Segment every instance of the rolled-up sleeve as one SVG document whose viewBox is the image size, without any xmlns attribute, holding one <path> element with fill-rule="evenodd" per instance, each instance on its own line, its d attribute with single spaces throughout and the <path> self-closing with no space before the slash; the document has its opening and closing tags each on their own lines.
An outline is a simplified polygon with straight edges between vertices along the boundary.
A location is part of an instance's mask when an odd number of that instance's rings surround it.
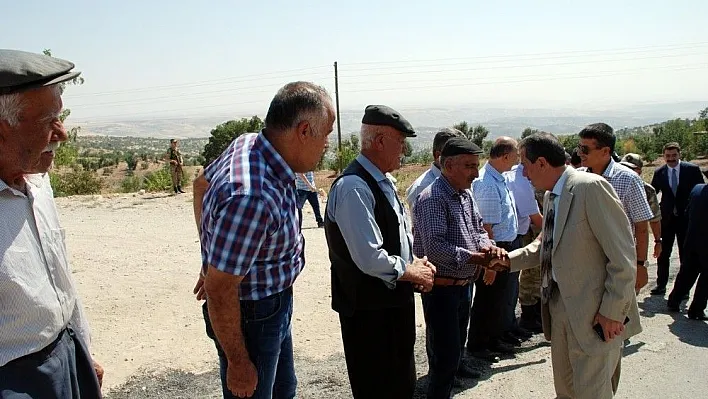
<svg viewBox="0 0 708 399">
<path fill-rule="evenodd" d="M 333 189 L 329 200 L 334 202 L 327 208 L 328 216 L 335 221 L 346 243 L 352 259 L 358 268 L 365 274 L 381 279 L 391 288 L 395 288 L 395 282 L 405 273 L 406 263 L 400 256 L 390 255 L 383 247 L 383 237 L 374 217 L 374 198 L 369 188 L 360 178 L 353 176 L 348 176 L 341 179 Z"/>
</svg>

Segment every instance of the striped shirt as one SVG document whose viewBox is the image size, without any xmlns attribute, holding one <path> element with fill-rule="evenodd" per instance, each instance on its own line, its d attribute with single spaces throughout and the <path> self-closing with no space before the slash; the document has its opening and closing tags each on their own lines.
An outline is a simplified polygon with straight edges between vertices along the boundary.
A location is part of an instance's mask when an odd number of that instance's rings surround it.
<svg viewBox="0 0 708 399">
<path fill-rule="evenodd" d="M 65 231 L 61 229 L 48 174 L 25 175 L 27 194 L 15 190 L 0 180 L 0 244 L 2 251 L 0 255 L 0 367 L 20 357 L 37 352 L 53 342 L 69 323 L 86 344 L 90 344 L 89 329 L 72 279 L 65 242 Z"/>
<path fill-rule="evenodd" d="M 481 248 L 493 245 L 482 225 L 482 220 L 469 189 L 459 193 L 451 186 L 445 177 L 440 177 L 430 186 L 422 191 L 416 202 L 415 224 L 413 246 L 414 256 L 421 257 L 426 256 L 437 268 L 436 277 L 463 279 L 469 279 L 475 276 L 479 270 L 477 266 L 468 263 L 471 253 L 480 252 Z"/>
<path fill-rule="evenodd" d="M 209 183 L 203 202 L 203 210 L 201 224 L 201 242 L 203 266 L 211 265 L 221 271 L 244 277 L 240 285 L 240 299 L 245 300 L 258 300 L 285 290 L 292 285 L 304 266 L 302 236 L 299 229 L 294 172 L 261 132 L 245 134 L 234 140 L 218 159 L 205 168 L 204 174 Z"/>
<path fill-rule="evenodd" d="M 306 183 L 298 173 L 296 176 L 296 189 L 298 190 L 309 191 L 315 191 L 317 190 L 312 190 Z M 307 180 L 312 186 L 312 187 L 316 187 L 315 184 L 314 173 L 315 172 L 312 171 L 304 173 L 304 175 Z"/>
<path fill-rule="evenodd" d="M 518 231 L 518 223 L 514 198 L 502 174 L 495 169 L 488 161 L 482 169 L 478 178 L 473 181 L 472 188 L 472 192 L 482 218 L 484 223 L 492 226 L 493 240 L 500 242 L 510 242 L 516 239 Z"/>
</svg>

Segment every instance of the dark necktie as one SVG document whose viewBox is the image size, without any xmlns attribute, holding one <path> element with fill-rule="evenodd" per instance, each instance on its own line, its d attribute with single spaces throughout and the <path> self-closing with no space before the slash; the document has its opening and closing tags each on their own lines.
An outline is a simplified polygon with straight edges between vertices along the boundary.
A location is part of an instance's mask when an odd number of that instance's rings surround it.
<svg viewBox="0 0 708 399">
<path fill-rule="evenodd" d="M 544 221 L 542 245 L 541 273 L 542 281 L 542 302 L 547 303 L 552 293 L 553 286 L 555 283 L 552 278 L 552 261 L 551 263 L 553 244 L 553 236 L 555 213 L 555 206 L 554 202 L 557 195 L 553 193 L 550 193 L 547 205 L 547 209 L 544 215 Z"/>
</svg>

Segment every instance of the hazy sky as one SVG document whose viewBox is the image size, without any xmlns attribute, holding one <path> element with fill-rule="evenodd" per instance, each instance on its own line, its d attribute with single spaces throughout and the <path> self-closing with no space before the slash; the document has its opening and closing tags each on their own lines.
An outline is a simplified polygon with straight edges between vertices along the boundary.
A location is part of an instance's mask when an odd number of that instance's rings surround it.
<svg viewBox="0 0 708 399">
<path fill-rule="evenodd" d="M 67 88 L 64 105 L 72 109 L 72 121 L 101 121 L 178 116 L 264 114 L 272 96 L 280 85 L 293 80 L 312 80 L 334 92 L 333 61 L 339 61 L 341 109 L 359 109 L 369 103 L 385 103 L 398 108 L 474 105 L 478 106 L 575 107 L 582 105 L 603 108 L 618 104 L 708 100 L 708 0 L 654 1 L 650 0 L 542 1 L 353 1 L 185 1 L 121 0 L 92 1 L 2 0 L 0 19 L 0 47 L 39 52 L 49 47 L 55 56 L 73 61 L 86 79 L 84 86 Z"/>
</svg>

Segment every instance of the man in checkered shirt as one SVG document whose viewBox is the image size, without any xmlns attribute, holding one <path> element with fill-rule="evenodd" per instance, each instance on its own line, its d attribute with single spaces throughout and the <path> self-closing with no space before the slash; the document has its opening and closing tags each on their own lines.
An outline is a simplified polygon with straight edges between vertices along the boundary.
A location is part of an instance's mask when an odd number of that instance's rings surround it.
<svg viewBox="0 0 708 399">
<path fill-rule="evenodd" d="M 296 387 L 291 330 L 292 304 L 292 285 L 304 266 L 303 242 L 298 220 L 295 175 L 314 169 L 326 147 L 327 137 L 332 131 L 335 117 L 331 99 L 324 88 L 307 82 L 294 82 L 281 88 L 271 102 L 265 121 L 265 128 L 259 133 L 244 134 L 233 141 L 218 159 L 205 168 L 204 174 L 195 181 L 195 204 L 202 203 L 202 208 L 195 207 L 195 215 L 200 222 L 200 236 L 204 273 L 203 286 L 207 300 L 203 309 L 207 333 L 215 342 L 220 362 L 223 395 L 225 399 L 238 397 L 269 398 L 295 398 Z M 195 289 L 198 297 L 203 296 L 199 283 Z"/>
<path fill-rule="evenodd" d="M 480 373 L 461 363 L 470 311 L 471 293 L 470 282 L 479 276 L 488 260 L 488 255 L 482 250 L 495 248 L 482 224 L 482 219 L 473 199 L 470 189 L 472 181 L 478 176 L 479 156 L 483 152 L 479 147 L 464 137 L 453 137 L 448 140 L 441 153 L 440 160 L 443 174 L 420 194 L 416 203 L 413 249 L 414 255 L 421 257 L 425 255 L 437 266 L 433 289 L 422 294 L 423 311 L 426 322 L 426 345 L 429 367 L 428 398 L 449 398 L 455 376 L 479 379 Z"/>
<path fill-rule="evenodd" d="M 637 292 L 648 283 L 648 275 L 645 263 L 647 258 L 649 221 L 654 216 L 648 202 L 641 177 L 627 167 L 616 162 L 612 157 L 616 140 L 612 127 L 604 123 L 596 123 L 586 126 L 579 134 L 579 139 L 578 151 L 582 164 L 586 171 L 602 175 L 613 187 L 622 203 L 625 212 L 633 228 L 636 246 L 637 264 L 637 275 L 635 287 Z"/>
</svg>

